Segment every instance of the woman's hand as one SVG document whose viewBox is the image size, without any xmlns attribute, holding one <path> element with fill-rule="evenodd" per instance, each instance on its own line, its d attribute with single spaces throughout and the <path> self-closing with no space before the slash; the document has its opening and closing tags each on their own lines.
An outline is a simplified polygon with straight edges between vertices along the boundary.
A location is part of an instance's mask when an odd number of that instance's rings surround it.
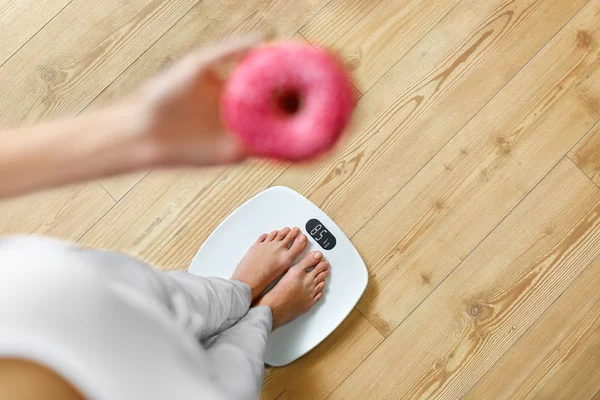
<svg viewBox="0 0 600 400">
<path fill-rule="evenodd" d="M 250 155 L 242 142 L 235 136 L 229 133 L 223 125 L 220 116 L 219 103 L 225 80 L 219 75 L 225 64 L 244 54 L 248 50 L 260 43 L 259 37 L 248 37 L 221 43 L 207 48 L 203 48 L 189 54 L 146 83 L 132 100 L 139 103 L 140 115 L 132 115 L 132 118 L 140 118 L 144 123 L 141 132 L 155 150 L 156 157 L 153 163 L 158 166 L 185 165 L 198 166 L 238 162 Z"/>
<path fill-rule="evenodd" d="M 0 147 L 0 198 L 23 194 L 34 190 L 161 166 L 199 166 L 231 163 L 243 160 L 249 153 L 239 139 L 226 131 L 220 119 L 219 102 L 224 83 L 218 72 L 227 62 L 261 42 L 258 38 L 249 37 L 219 44 L 193 52 L 150 80 L 131 97 L 108 107 L 79 115 L 73 118 L 0 132 L 4 141 Z"/>
</svg>

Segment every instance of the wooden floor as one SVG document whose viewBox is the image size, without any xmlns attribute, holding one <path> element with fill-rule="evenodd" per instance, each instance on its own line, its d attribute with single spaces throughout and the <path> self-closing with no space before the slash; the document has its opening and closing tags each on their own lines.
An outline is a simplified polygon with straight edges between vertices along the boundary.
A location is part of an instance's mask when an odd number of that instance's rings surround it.
<svg viewBox="0 0 600 400">
<path fill-rule="evenodd" d="M 185 269 L 200 244 L 225 216 L 250 197 L 272 185 L 286 185 L 306 195 L 334 218 L 356 245 L 370 270 L 368 291 L 341 327 L 309 355 L 285 368 L 267 369 L 263 399 L 401 399 L 420 398 L 515 399 L 600 399 L 600 188 L 600 0 L 0 0 L 0 123 L 6 127 L 83 112 L 123 94 L 192 47 L 246 31 L 274 31 L 281 38 L 293 38 L 338 49 L 353 74 L 360 97 L 353 127 L 343 147 L 318 165 L 298 166 L 263 161 L 199 171 L 149 172 L 68 187 L 1 203 L 0 234 L 35 233 L 70 239 L 82 245 L 124 251 L 166 269 Z"/>
</svg>

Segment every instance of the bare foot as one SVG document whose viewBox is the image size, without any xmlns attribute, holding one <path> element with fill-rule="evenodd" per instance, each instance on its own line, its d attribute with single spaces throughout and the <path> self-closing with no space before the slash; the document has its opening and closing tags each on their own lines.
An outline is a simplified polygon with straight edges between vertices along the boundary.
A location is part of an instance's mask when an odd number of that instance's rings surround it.
<svg viewBox="0 0 600 400">
<path fill-rule="evenodd" d="M 261 235 L 248 251 L 235 270 L 231 279 L 240 281 L 247 284 L 252 290 L 252 301 L 256 300 L 265 289 L 288 269 L 292 264 L 295 258 L 303 252 L 306 246 L 307 240 L 306 236 L 300 233 L 300 229 L 297 227 L 291 229 L 287 227 L 280 230 L 276 230 L 268 234 Z"/>
<path fill-rule="evenodd" d="M 319 252 L 311 252 L 305 256 L 305 258 L 297 264 L 290 268 L 277 284 L 256 303 L 257 306 L 266 306 L 270 307 L 273 317 L 273 324 L 272 331 L 286 323 L 291 321 L 307 311 L 317 302 L 322 298 L 325 284 L 325 280 L 329 274 L 329 265 L 327 261 L 322 260 L 323 255 Z M 306 270 L 315 267 L 309 272 Z"/>
</svg>

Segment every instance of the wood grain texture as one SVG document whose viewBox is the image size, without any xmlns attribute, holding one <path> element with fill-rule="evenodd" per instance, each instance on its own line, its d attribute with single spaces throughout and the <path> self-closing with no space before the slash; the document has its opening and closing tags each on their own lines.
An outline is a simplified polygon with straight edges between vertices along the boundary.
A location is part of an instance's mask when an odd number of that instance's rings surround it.
<svg viewBox="0 0 600 400">
<path fill-rule="evenodd" d="M 499 359 L 600 253 L 600 190 L 588 180 L 570 160 L 564 158 L 557 166 L 494 231 L 403 324 L 398 327 L 332 395 L 331 399 L 402 399 L 425 398 L 460 398 Z"/>
<path fill-rule="evenodd" d="M 487 103 L 587 1 L 564 2 L 560 0 L 488 1 L 471 0 L 462 2 L 450 13 L 368 92 L 360 99 L 355 115 L 355 123 L 344 146 L 319 165 L 292 167 L 279 178 L 276 183 L 296 189 L 325 210 L 349 236 L 354 234 Z"/>
<path fill-rule="evenodd" d="M 327 339 L 311 352 L 297 361 L 283 368 L 267 368 L 261 400 L 274 399 L 280 400 L 289 399 L 325 399 L 352 371 L 359 364 L 383 341 L 383 337 L 378 333 L 358 311 L 354 310 L 344 322 Z"/>
<path fill-rule="evenodd" d="M 600 37 L 599 18 L 596 14 L 600 1 L 594 0 L 585 8 L 505 87 L 396 195 L 354 236 L 353 241 L 369 267 L 372 282 L 359 304 L 359 309 L 387 336 L 479 243 L 600 118 L 600 113 L 583 102 L 581 95 L 597 96 L 600 90 L 600 74 L 597 46 L 582 47 L 577 40 L 580 31 L 585 30 L 595 40 Z"/>
<path fill-rule="evenodd" d="M 197 0 L 140 0 L 124 1 L 102 0 L 90 2 L 83 0 L 75 0 L 66 7 L 18 52 L 0 68 L 0 75 L 11 78 L 0 80 L 0 91 L 4 94 L 0 100 L 0 123 L 5 126 L 48 119 L 61 115 L 78 113 L 195 4 Z"/>
<path fill-rule="evenodd" d="M 596 185 L 600 186 L 600 125 L 599 125 L 585 136 L 572 150 L 569 155 L 569 156 L 573 161 Z"/>
<path fill-rule="evenodd" d="M 49 21 L 68 4 L 72 0 L 3 0 L 0 4 L 0 32 L 2 32 L 2 40 L 0 43 L 0 66 L 6 62 L 12 55 L 32 37 Z"/>
<path fill-rule="evenodd" d="M 69 186 L 0 202 L 0 235 L 31 234 L 54 236 L 63 239 L 73 241 L 78 239 L 114 205 L 115 201 L 94 182 L 90 183 Z"/>
<path fill-rule="evenodd" d="M 364 93 L 392 67 L 399 60 L 461 0 L 440 1 L 436 0 L 401 0 L 372 2 L 361 0 L 356 1 L 332 0 L 320 13 L 301 29 L 300 33 L 312 43 L 330 47 L 338 51 L 346 66 L 353 74 L 357 88 Z"/>
<path fill-rule="evenodd" d="M 464 399 L 471 400 L 489 400 L 514 399 L 590 399 L 600 388 L 600 310 L 600 259 L 596 259 L 544 314 L 469 392 Z"/>
</svg>

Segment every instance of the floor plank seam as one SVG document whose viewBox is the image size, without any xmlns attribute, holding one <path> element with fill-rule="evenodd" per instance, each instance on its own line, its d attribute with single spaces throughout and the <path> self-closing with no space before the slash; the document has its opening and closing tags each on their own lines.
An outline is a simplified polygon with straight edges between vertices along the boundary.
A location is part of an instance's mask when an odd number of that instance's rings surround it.
<svg viewBox="0 0 600 400">
<path fill-rule="evenodd" d="M 82 234 L 75 240 L 73 242 L 71 246 L 70 247 L 72 248 L 76 246 L 84 236 L 94 228 L 99 222 L 103 220 L 103 218 L 118 204 L 120 203 L 116 202 L 95 222 Z"/>
<path fill-rule="evenodd" d="M 133 189 L 139 185 L 153 170 L 149 170 L 130 188 L 127 191 L 117 202 L 118 202 L 124 199 L 129 193 L 133 191 Z"/>
<path fill-rule="evenodd" d="M 45 23 L 20 46 L 1 64 L 0 63 L 0 68 L 1 68 L 12 59 L 12 57 L 16 54 L 25 46 L 35 37 L 51 22 L 67 7 L 74 1 L 72 0 L 71 0 L 64 6 Z"/>
<path fill-rule="evenodd" d="M 370 323 L 373 328 L 375 328 L 375 330 L 383 337 L 384 341 L 387 337 L 373 326 L 373 325 L 361 310 L 360 310 L 355 306 L 354 308 L 366 321 Z"/>
<path fill-rule="evenodd" d="M 597 398 L 600 394 L 600 389 L 589 399 L 592 400 L 593 400 Z"/>
<path fill-rule="evenodd" d="M 468 395 L 468 394 L 500 361 L 504 359 L 508 352 L 522 340 L 526 333 L 533 329 L 536 325 L 554 304 L 558 301 L 589 267 L 597 261 L 600 257 L 598 256 L 585 266 L 581 271 L 572 281 L 544 310 L 531 324 L 527 329 L 522 332 L 522 333 L 512 345 L 505 350 L 502 354 L 481 376 L 468 390 L 463 396 L 464 397 Z"/>
<path fill-rule="evenodd" d="M 119 201 L 115 199 L 107 189 L 103 186 L 99 180 L 96 180 L 96 182 L 104 191 L 107 194 L 112 198 L 115 203 L 116 203 Z"/>
<path fill-rule="evenodd" d="M 149 171 L 137 182 L 118 200 L 115 199 L 102 185 L 99 181 L 96 181 L 100 186 L 115 202 L 94 224 L 81 235 L 77 240 L 73 242 L 73 245 L 77 244 L 77 243 L 107 215 L 108 215 L 111 210 L 122 200 L 140 183 L 146 178 L 151 171 Z"/>
<path fill-rule="evenodd" d="M 600 186 L 589 177 L 569 155 L 567 154 L 565 157 L 569 159 L 569 160 L 587 179 L 595 186 L 600 189 Z"/>
</svg>

